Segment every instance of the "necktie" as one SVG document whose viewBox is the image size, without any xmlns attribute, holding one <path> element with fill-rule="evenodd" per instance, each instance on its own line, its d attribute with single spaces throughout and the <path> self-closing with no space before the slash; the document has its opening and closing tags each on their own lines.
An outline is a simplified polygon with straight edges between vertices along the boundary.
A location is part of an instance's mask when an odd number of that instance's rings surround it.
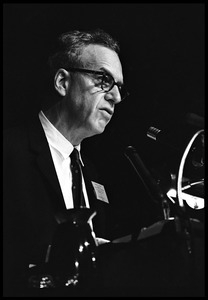
<svg viewBox="0 0 208 300">
<path fill-rule="evenodd" d="M 75 147 L 70 156 L 71 160 L 71 166 L 70 164 L 72 175 L 72 191 L 74 204 L 74 208 L 78 208 L 83 207 L 85 206 L 84 195 L 83 197 L 82 186 L 82 178 L 81 167 L 81 163 L 79 159 L 79 154 L 77 149 Z"/>
</svg>

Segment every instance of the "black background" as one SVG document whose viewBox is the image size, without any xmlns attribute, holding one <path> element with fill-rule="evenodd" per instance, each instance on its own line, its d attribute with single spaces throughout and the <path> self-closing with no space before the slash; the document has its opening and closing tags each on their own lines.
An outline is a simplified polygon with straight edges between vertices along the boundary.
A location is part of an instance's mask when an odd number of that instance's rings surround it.
<svg viewBox="0 0 208 300">
<path fill-rule="evenodd" d="M 149 201 L 144 187 L 129 162 L 123 154 L 126 146 L 131 145 L 135 146 L 148 168 L 170 163 L 176 170 L 178 166 L 178 153 L 169 153 L 167 149 L 153 143 L 146 136 L 146 132 L 149 126 L 157 126 L 165 130 L 172 129 L 176 136 L 181 134 L 181 129 L 189 126 L 186 121 L 187 114 L 192 113 L 204 117 L 204 65 L 205 61 L 204 40 L 204 21 L 205 5 L 201 3 L 95 3 L 74 3 L 64 4 L 52 3 L 44 4 L 8 3 L 3 5 L 3 86 L 4 90 L 3 111 L 3 124 L 5 128 L 21 122 L 32 114 L 37 113 L 47 77 L 47 57 L 53 47 L 53 39 L 60 33 L 74 29 L 84 29 L 103 28 L 121 42 L 121 59 L 123 64 L 125 80 L 130 94 L 129 98 L 117 107 L 114 117 L 102 135 L 93 137 L 83 142 L 83 147 L 89 156 L 103 172 L 104 181 L 110 186 L 111 201 L 115 204 L 115 209 L 123 212 L 126 218 L 126 222 L 135 225 L 147 225 L 158 218 L 154 205 Z"/>
</svg>

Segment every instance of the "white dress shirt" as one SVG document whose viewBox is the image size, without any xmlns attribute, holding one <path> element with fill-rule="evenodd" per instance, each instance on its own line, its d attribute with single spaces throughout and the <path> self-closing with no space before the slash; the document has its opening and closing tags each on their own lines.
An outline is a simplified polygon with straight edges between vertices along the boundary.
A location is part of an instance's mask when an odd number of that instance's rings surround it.
<svg viewBox="0 0 208 300">
<path fill-rule="evenodd" d="M 40 121 L 44 130 L 50 149 L 55 168 L 65 203 L 67 210 L 74 207 L 73 203 L 72 188 L 72 175 L 70 167 L 70 161 L 71 163 L 70 155 L 74 148 L 74 146 L 59 132 L 47 118 L 43 112 L 44 111 L 40 111 L 39 116 Z M 89 202 L 86 190 L 86 188 L 83 176 L 82 177 L 82 184 L 84 197 L 85 199 L 86 207 L 89 207 Z M 79 156 L 80 154 L 80 145 L 75 147 L 79 152 Z M 83 164 L 83 162 L 80 156 L 81 163 Z"/>
</svg>

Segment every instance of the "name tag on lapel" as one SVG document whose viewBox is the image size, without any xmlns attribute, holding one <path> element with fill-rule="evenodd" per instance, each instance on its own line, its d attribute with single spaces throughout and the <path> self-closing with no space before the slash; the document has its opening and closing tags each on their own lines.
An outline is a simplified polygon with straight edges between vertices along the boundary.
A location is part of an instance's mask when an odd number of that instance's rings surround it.
<svg viewBox="0 0 208 300">
<path fill-rule="evenodd" d="M 94 188 L 95 194 L 96 194 L 96 198 L 107 203 L 109 203 L 106 192 L 105 193 L 105 189 L 104 186 L 100 184 L 93 181 L 91 181 Z"/>
</svg>

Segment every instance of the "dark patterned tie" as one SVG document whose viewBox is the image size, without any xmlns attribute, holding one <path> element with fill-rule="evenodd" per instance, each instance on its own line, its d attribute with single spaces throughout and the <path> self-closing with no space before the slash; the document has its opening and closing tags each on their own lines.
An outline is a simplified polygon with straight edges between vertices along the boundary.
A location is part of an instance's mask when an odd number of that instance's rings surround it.
<svg viewBox="0 0 208 300">
<path fill-rule="evenodd" d="M 70 155 L 71 159 L 71 166 L 70 164 L 72 175 L 72 191 L 74 204 L 74 208 L 76 208 L 85 207 L 85 203 L 82 188 L 82 178 L 81 167 L 81 163 L 79 159 L 79 154 L 77 149 L 75 147 L 74 149 Z"/>
</svg>

